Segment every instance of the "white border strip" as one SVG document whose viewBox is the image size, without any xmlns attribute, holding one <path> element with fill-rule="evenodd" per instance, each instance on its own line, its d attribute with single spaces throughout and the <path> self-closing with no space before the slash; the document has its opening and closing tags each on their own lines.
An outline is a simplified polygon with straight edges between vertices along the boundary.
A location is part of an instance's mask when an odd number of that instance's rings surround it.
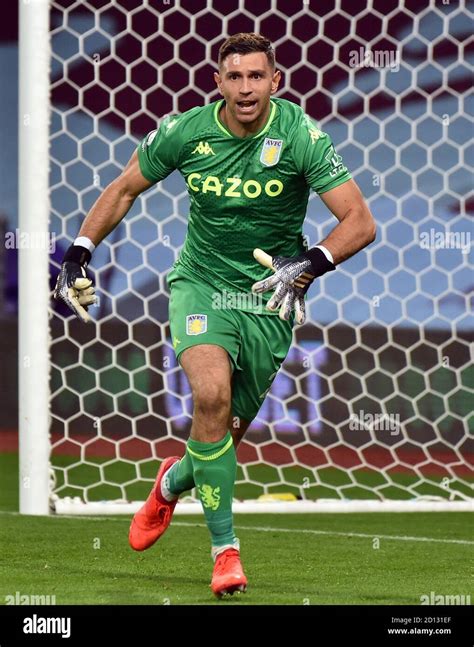
<svg viewBox="0 0 474 647">
<path fill-rule="evenodd" d="M 365 500 L 343 501 L 299 501 L 285 502 L 281 501 L 267 502 L 252 501 L 242 502 L 233 502 L 233 512 L 237 514 L 278 513 L 293 514 L 310 513 L 409 512 L 474 512 L 474 501 L 427 501 L 423 500 L 401 501 L 369 501 Z M 64 498 L 58 499 L 54 502 L 55 513 L 62 515 L 112 515 L 123 514 L 132 515 L 142 506 L 144 502 L 119 502 L 109 501 L 93 503 L 84 503 L 78 500 Z M 180 502 L 176 508 L 175 514 L 179 515 L 196 514 L 202 514 L 202 508 L 200 503 Z"/>
</svg>

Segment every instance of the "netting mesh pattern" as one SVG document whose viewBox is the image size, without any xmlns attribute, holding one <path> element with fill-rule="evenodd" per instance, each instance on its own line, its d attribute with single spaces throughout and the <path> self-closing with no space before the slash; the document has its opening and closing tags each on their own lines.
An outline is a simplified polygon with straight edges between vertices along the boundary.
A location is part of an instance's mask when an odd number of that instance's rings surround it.
<svg viewBox="0 0 474 647">
<path fill-rule="evenodd" d="M 85 1 L 53 0 L 51 11 L 52 66 L 51 73 L 52 114 L 50 158 L 51 228 L 57 239 L 51 266 L 52 284 L 64 250 L 76 235 L 84 215 L 110 181 L 118 175 L 139 141 L 166 114 L 182 111 L 218 98 L 212 76 L 219 46 L 226 36 L 239 31 L 260 31 L 273 40 L 283 79 L 279 96 L 298 102 L 329 133 L 368 201 L 379 227 L 376 242 L 312 287 L 308 308 L 309 322 L 295 333 L 294 346 L 240 449 L 236 497 L 255 497 L 262 493 L 289 491 L 303 498 L 411 498 L 426 495 L 455 499 L 472 496 L 472 369 L 470 362 L 473 322 L 468 302 L 473 282 L 467 195 L 472 185 L 473 146 L 469 136 L 473 108 L 469 64 L 472 17 L 463 2 L 393 1 L 207 0 L 103 0 Z M 175 174 L 139 198 L 124 221 L 94 253 L 93 270 L 101 303 L 92 313 L 97 322 L 85 327 L 54 303 L 51 315 L 51 425 L 56 495 L 90 499 L 143 499 L 156 473 L 156 460 L 183 450 L 191 423 L 192 403 L 186 379 L 176 363 L 170 339 L 166 274 L 184 241 L 189 203 L 182 178 Z M 334 220 L 316 196 L 311 197 L 304 231 L 314 245 L 334 226 Z"/>
</svg>

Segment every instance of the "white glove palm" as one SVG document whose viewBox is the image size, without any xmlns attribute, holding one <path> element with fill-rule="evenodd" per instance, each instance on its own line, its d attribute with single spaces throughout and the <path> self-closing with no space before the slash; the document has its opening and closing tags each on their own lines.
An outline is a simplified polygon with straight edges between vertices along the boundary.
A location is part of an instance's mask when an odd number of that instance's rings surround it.
<svg viewBox="0 0 474 647">
<path fill-rule="evenodd" d="M 279 317 L 283 320 L 289 320 L 294 309 L 296 322 L 302 325 L 306 319 L 304 295 L 315 277 L 307 270 L 311 270 L 311 261 L 300 257 L 288 258 L 278 256 L 272 257 L 258 248 L 253 251 L 254 257 L 258 262 L 274 271 L 274 275 L 255 283 L 252 287 L 252 291 L 256 293 L 264 292 L 274 287 L 276 288 L 266 307 L 270 310 L 275 310 L 279 307 Z"/>
<path fill-rule="evenodd" d="M 79 319 L 86 323 L 92 320 L 87 311 L 87 307 L 97 302 L 95 291 L 92 280 L 87 277 L 85 268 L 76 262 L 67 261 L 62 264 L 60 273 L 58 277 L 53 298 L 61 300 L 72 310 Z"/>
</svg>

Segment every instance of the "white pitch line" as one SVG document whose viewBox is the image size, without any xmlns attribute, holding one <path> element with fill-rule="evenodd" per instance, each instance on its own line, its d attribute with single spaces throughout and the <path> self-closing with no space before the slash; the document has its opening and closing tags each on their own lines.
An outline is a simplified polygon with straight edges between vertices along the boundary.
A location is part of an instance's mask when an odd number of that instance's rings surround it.
<svg viewBox="0 0 474 647">
<path fill-rule="evenodd" d="M 474 541 L 465 540 L 432 538 L 428 537 L 404 536 L 381 535 L 377 533 L 367 534 L 363 533 L 347 532 L 330 531 L 306 529 L 297 529 L 269 527 L 247 526 L 234 526 L 236 530 L 245 530 L 261 532 L 305 533 L 308 534 L 334 536 L 348 537 L 367 538 L 372 539 L 376 538 L 399 541 L 408 541 L 455 544 L 474 545 Z M 205 524 L 199 523 L 175 522 L 173 526 L 193 526 L 206 527 Z"/>
<path fill-rule="evenodd" d="M 372 539 L 376 538 L 397 541 L 409 541 L 431 543 L 455 544 L 466 545 L 474 545 L 474 541 L 466 540 L 450 539 L 426 537 L 406 536 L 382 535 L 375 532 L 371 534 L 363 533 L 331 531 L 307 529 L 272 527 L 248 526 L 240 526 L 233 526 L 239 530 L 263 532 L 300 533 L 327 536 L 331 536 L 352 537 L 368 539 Z M 95 521 L 127 521 L 127 519 L 114 516 L 97 516 L 75 515 L 59 515 L 48 518 L 59 519 L 79 519 Z M 202 523 L 197 523 L 174 521 L 172 526 L 191 527 L 199 527 L 206 528 L 206 524 Z M 20 516 L 20 513 L 15 511 L 0 511 L 0 515 Z"/>
</svg>

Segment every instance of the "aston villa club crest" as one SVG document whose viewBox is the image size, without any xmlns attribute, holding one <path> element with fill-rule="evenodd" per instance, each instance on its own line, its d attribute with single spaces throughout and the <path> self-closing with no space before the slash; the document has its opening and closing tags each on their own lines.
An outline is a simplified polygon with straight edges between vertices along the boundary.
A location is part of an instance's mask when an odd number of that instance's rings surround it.
<svg viewBox="0 0 474 647">
<path fill-rule="evenodd" d="M 262 164 L 268 167 L 275 166 L 279 161 L 283 144 L 282 140 L 273 139 L 269 138 L 265 138 L 260 156 L 260 160 Z"/>
<path fill-rule="evenodd" d="M 205 333 L 207 330 L 207 315 L 201 314 L 192 314 L 186 316 L 186 335 L 196 335 Z"/>
</svg>

